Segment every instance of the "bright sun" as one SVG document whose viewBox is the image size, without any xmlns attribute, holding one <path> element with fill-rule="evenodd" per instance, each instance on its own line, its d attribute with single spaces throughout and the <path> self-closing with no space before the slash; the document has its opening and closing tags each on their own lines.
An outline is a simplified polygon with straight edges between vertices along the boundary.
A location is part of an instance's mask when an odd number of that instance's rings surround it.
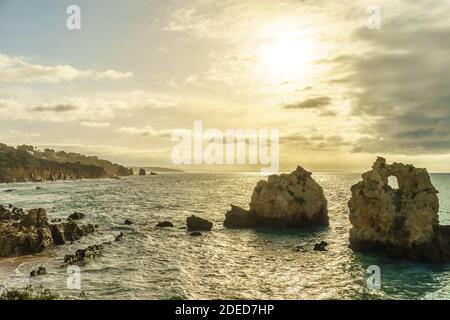
<svg viewBox="0 0 450 320">
<path fill-rule="evenodd" d="M 290 81 L 305 77 L 309 74 L 312 63 L 315 58 L 315 53 L 316 49 L 313 41 L 308 37 L 298 32 L 299 29 L 285 23 L 271 26 L 271 34 L 264 38 L 257 50 L 257 67 L 264 77 L 271 81 Z"/>
<path fill-rule="evenodd" d="M 293 77 L 301 77 L 302 73 L 306 73 L 308 68 L 314 57 L 313 54 L 313 49 L 311 45 L 305 42 L 294 42 L 289 39 L 276 39 L 273 43 L 262 45 L 259 49 L 258 56 L 259 62 L 266 72 L 267 76 L 277 81 L 287 81 L 292 80 Z"/>
</svg>

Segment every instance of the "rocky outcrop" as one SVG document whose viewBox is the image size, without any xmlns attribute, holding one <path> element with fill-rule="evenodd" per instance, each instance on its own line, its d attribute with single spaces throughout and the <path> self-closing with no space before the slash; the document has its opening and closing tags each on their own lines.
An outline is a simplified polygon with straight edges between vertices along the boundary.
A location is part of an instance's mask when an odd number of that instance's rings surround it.
<svg viewBox="0 0 450 320">
<path fill-rule="evenodd" d="M 139 175 L 141 176 L 145 176 L 146 174 L 146 170 L 143 168 L 142 167 L 139 171 Z"/>
<path fill-rule="evenodd" d="M 450 226 L 439 226 L 438 218 L 439 204 L 437 194 L 438 192 L 432 184 L 426 169 L 417 168 L 399 163 L 387 164 L 385 159 L 378 157 L 371 170 L 362 175 L 362 180 L 351 187 L 351 198 L 348 203 L 352 227 L 350 231 L 350 246 L 354 251 L 377 250 L 385 252 L 395 258 L 400 258 L 415 261 L 450 261 Z M 394 189 L 387 184 L 389 176 L 396 176 L 398 183 L 398 189 Z"/>
<path fill-rule="evenodd" d="M 96 244 L 88 247 L 84 249 L 80 249 L 78 250 L 73 254 L 69 254 L 65 255 L 64 260 L 64 264 L 67 265 L 71 265 L 84 262 L 88 259 L 92 259 L 94 257 L 98 255 L 102 252 L 104 248 L 103 244 Z"/>
<path fill-rule="evenodd" d="M 186 224 L 188 232 L 189 231 L 209 231 L 212 229 L 213 223 L 205 219 L 197 217 L 194 214 L 186 219 Z"/>
<path fill-rule="evenodd" d="M 289 174 L 273 175 L 269 176 L 267 181 L 263 180 L 259 181 L 253 191 L 250 204 L 250 211 L 236 206 L 231 205 L 231 210 L 227 212 L 225 217 L 224 226 L 230 228 L 244 228 L 264 226 L 277 227 L 299 227 L 324 226 L 328 225 L 328 218 L 327 201 L 323 193 L 321 186 L 311 177 L 311 173 L 298 166 L 296 170 Z"/>
<path fill-rule="evenodd" d="M 0 221 L 8 220 L 9 221 L 15 221 L 23 219 L 25 215 L 24 211 L 20 208 L 16 208 L 11 205 L 10 204 L 9 209 L 13 209 L 11 211 L 6 208 L 2 205 L 0 205 Z"/>
<path fill-rule="evenodd" d="M 48 222 L 47 213 L 44 209 L 32 209 L 25 215 L 21 209 L 13 208 L 11 211 L 3 207 L 0 207 L 0 257 L 5 257 L 18 256 L 38 253 L 47 248 L 64 244 L 68 241 L 78 240 L 83 236 L 94 232 L 95 228 L 91 224 L 83 225 L 78 225 L 75 221 L 70 221 L 66 223 L 52 224 Z"/>
<path fill-rule="evenodd" d="M 163 221 L 158 223 L 157 222 L 156 227 L 165 228 L 170 227 L 174 227 L 174 225 L 169 221 Z"/>
</svg>

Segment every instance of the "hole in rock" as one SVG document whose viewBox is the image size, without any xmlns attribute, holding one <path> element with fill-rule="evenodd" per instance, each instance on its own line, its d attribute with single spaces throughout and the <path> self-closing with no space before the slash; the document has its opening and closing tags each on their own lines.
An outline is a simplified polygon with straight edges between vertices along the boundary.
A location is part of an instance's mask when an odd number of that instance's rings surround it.
<svg viewBox="0 0 450 320">
<path fill-rule="evenodd" d="M 389 176 L 388 179 L 388 185 L 392 188 L 394 189 L 398 189 L 399 188 L 398 183 L 397 177 L 393 176 Z"/>
</svg>

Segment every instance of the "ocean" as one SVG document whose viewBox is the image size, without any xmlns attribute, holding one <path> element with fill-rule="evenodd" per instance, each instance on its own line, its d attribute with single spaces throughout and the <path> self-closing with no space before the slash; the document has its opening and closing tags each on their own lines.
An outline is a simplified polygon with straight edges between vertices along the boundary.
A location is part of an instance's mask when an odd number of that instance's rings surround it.
<svg viewBox="0 0 450 320">
<path fill-rule="evenodd" d="M 67 288 L 68 270 L 62 266 L 64 255 L 92 244 L 112 239 L 121 231 L 128 234 L 123 241 L 106 246 L 101 255 L 81 266 L 81 289 L 88 299 L 450 299 L 450 265 L 418 263 L 394 260 L 374 254 L 355 253 L 348 248 L 349 223 L 347 202 L 350 196 L 350 186 L 360 180 L 360 174 L 332 173 L 314 173 L 313 177 L 323 188 L 328 200 L 330 227 L 309 230 L 253 229 L 225 229 L 222 225 L 225 213 L 232 204 L 248 207 L 252 190 L 261 176 L 254 173 L 162 173 L 156 176 L 128 177 L 118 180 L 89 180 L 34 183 L 0 184 L 0 204 L 10 204 L 27 209 L 38 207 L 46 208 L 50 218 L 65 218 L 76 210 L 87 214 L 84 221 L 100 225 L 99 232 L 70 245 L 59 246 L 35 256 L 8 258 L 0 258 L 0 287 L 11 287 L 39 284 L 69 298 L 80 299 L 80 290 Z M 431 174 L 432 183 L 440 191 L 440 224 L 450 224 L 450 174 Z M 184 228 L 186 217 L 194 214 L 214 222 L 213 230 L 198 237 L 190 236 Z M 369 265 L 379 265 L 381 272 L 381 289 L 371 289 L 367 287 Z M 40 265 L 46 266 L 47 275 L 29 279 L 29 271 Z M 319 252 L 311 249 L 319 241 L 328 241 L 328 251 Z M 157 228 L 154 224 L 169 219 L 175 228 Z M 124 225 L 124 219 L 132 219 L 133 225 Z M 7 193 L 3 191 L 12 188 L 17 191 Z M 295 250 L 299 246 L 306 250 Z"/>
</svg>

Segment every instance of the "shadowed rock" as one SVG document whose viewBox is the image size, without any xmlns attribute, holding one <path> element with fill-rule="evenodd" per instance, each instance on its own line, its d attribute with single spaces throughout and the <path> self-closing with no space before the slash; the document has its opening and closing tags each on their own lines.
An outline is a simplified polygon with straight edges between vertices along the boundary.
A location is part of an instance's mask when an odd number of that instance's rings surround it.
<svg viewBox="0 0 450 320">
<path fill-rule="evenodd" d="M 49 224 L 46 210 L 41 208 L 31 210 L 25 215 L 21 209 L 14 208 L 10 211 L 1 206 L 0 211 L 0 256 L 5 257 L 18 256 L 38 253 L 47 248 L 63 244 L 67 241 L 75 241 L 86 235 L 94 232 L 95 228 L 90 224 L 80 226 L 74 221 L 58 224 Z"/>
<path fill-rule="evenodd" d="M 429 261 L 433 262 L 450 261 L 450 226 L 439 226 L 438 218 L 439 204 L 437 194 L 438 192 L 432 184 L 427 170 L 399 163 L 387 164 L 385 159 L 378 157 L 371 170 L 362 175 L 363 180 L 351 187 L 352 196 L 348 203 L 352 227 L 350 231 L 350 247 L 356 251 L 380 251 L 386 253 L 392 257 L 417 261 Z M 396 176 L 398 183 L 398 189 L 394 189 L 387 184 L 389 176 Z"/>
<path fill-rule="evenodd" d="M 42 275 L 46 275 L 47 271 L 46 273 L 46 268 L 42 266 L 39 266 L 38 269 L 34 270 L 34 268 L 30 273 L 30 277 L 40 276 Z"/>
<path fill-rule="evenodd" d="M 187 230 L 190 231 L 209 231 L 212 229 L 213 223 L 205 219 L 197 217 L 194 215 L 191 216 L 186 219 Z"/>
<path fill-rule="evenodd" d="M 161 228 L 170 227 L 174 227 L 174 226 L 171 222 L 167 221 L 162 221 L 164 222 L 161 222 L 157 224 L 156 223 L 156 227 L 163 227 Z"/>
<path fill-rule="evenodd" d="M 225 217 L 224 226 L 230 228 L 244 228 L 265 226 L 274 227 L 301 227 L 324 226 L 328 225 L 328 218 L 327 201 L 319 184 L 312 179 L 311 173 L 298 166 L 296 170 L 289 174 L 273 175 L 269 176 L 267 181 L 263 180 L 259 181 L 253 191 L 250 204 L 250 210 L 246 210 L 242 208 L 232 205 L 231 210 L 227 212 Z"/>
<path fill-rule="evenodd" d="M 326 247 L 328 246 L 328 243 L 324 241 L 319 242 L 321 243 L 316 243 L 314 246 L 314 251 L 327 251 Z"/>
<path fill-rule="evenodd" d="M 141 176 L 145 176 L 146 174 L 146 170 L 143 168 L 142 167 L 139 171 L 139 175 Z"/>
<path fill-rule="evenodd" d="M 102 244 L 96 244 L 88 247 L 84 249 L 80 249 L 78 250 L 73 254 L 71 254 L 65 255 L 64 260 L 64 264 L 67 265 L 71 265 L 77 263 L 85 262 L 88 259 L 90 259 L 96 256 L 102 252 L 104 248 Z"/>
<path fill-rule="evenodd" d="M 119 242 L 122 241 L 125 235 L 123 232 L 120 232 L 115 238 L 114 240 L 115 242 Z"/>
<path fill-rule="evenodd" d="M 68 219 L 73 220 L 80 220 L 86 217 L 85 216 L 83 213 L 77 212 L 72 213 L 74 214 L 69 215 Z"/>
</svg>

